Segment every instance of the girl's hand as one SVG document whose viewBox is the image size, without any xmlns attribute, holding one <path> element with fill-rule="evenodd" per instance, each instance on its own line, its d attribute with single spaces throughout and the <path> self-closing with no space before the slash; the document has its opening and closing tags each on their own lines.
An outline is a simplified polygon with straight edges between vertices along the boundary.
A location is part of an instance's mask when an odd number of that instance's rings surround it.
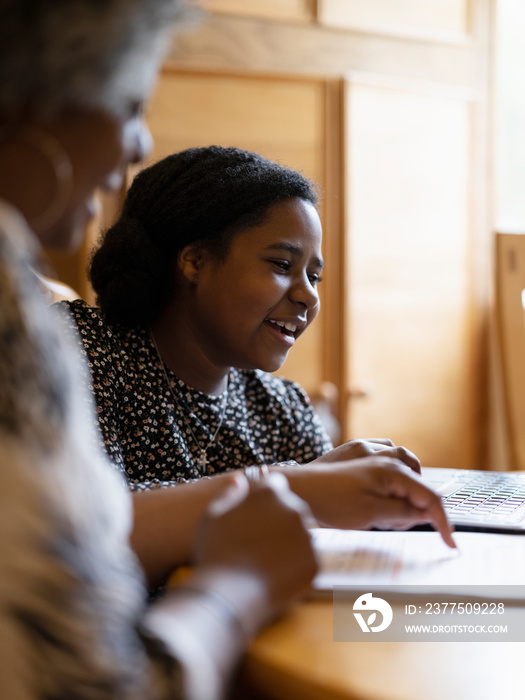
<svg viewBox="0 0 525 700">
<path fill-rule="evenodd" d="M 371 438 L 373 439 L 353 440 L 349 441 L 335 448 L 329 452 L 313 461 L 310 464 L 330 462 L 338 462 L 359 459 L 371 456 L 381 456 L 388 457 L 399 460 L 405 464 L 418 474 L 422 473 L 419 459 L 411 452 L 405 448 L 400 446 L 396 446 L 390 439 L 382 438 L 383 439 Z"/>
<path fill-rule="evenodd" d="M 285 472 L 293 491 L 307 502 L 320 525 L 328 527 L 347 529 L 368 529 L 374 527 L 382 529 L 406 529 L 414 525 L 431 523 L 449 547 L 456 548 L 452 535 L 452 529 L 448 521 L 439 495 L 425 485 L 419 476 L 404 463 L 395 459 L 375 456 L 341 463 L 322 463 L 318 460 L 302 467 L 288 467 Z"/>
</svg>

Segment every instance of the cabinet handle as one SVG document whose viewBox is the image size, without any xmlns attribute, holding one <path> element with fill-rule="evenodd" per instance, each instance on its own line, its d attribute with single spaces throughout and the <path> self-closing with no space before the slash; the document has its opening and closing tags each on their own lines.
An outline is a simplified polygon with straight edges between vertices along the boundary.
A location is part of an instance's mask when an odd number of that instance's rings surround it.
<svg viewBox="0 0 525 700">
<path fill-rule="evenodd" d="M 317 413 L 329 435 L 334 445 L 339 444 L 341 435 L 341 426 L 338 417 L 338 403 L 339 391 L 336 384 L 326 381 L 321 383 L 317 391 L 312 395 L 311 399 Z"/>
<path fill-rule="evenodd" d="M 347 396 L 348 400 L 368 398 L 372 395 L 373 389 L 371 385 L 366 384 L 362 385 L 357 385 L 349 388 L 347 392 Z"/>
</svg>

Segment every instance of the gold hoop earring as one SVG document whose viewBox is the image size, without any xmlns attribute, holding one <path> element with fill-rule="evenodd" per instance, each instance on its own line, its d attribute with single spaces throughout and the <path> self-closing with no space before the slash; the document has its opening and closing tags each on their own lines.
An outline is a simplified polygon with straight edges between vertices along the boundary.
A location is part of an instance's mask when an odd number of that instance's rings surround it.
<svg viewBox="0 0 525 700">
<path fill-rule="evenodd" d="M 26 144 L 32 147 L 42 155 L 50 163 L 56 182 L 56 193 L 48 206 L 42 213 L 28 221 L 29 225 L 35 229 L 47 229 L 57 222 L 65 210 L 70 199 L 73 186 L 73 167 L 68 154 L 57 138 L 39 127 L 31 126 L 22 126 L 0 135 L 0 140 L 10 138 Z"/>
</svg>

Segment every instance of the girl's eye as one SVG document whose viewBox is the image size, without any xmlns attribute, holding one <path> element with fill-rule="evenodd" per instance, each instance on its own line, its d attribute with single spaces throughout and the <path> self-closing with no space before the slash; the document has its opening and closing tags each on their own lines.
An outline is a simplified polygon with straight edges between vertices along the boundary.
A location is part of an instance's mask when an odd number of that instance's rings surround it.
<svg viewBox="0 0 525 700">
<path fill-rule="evenodd" d="M 283 272 L 290 272 L 292 269 L 292 263 L 287 260 L 275 260 L 276 259 L 269 261 Z M 307 277 L 311 285 L 314 287 L 322 281 L 322 278 L 319 273 L 308 273 Z"/>
<path fill-rule="evenodd" d="M 279 268 L 284 271 L 289 271 L 291 268 L 291 264 L 289 261 L 283 260 L 272 260 L 274 261 L 270 261 Z"/>
<path fill-rule="evenodd" d="M 312 285 L 312 286 L 316 286 L 322 281 L 322 277 L 320 275 L 313 273 L 315 274 L 309 274 L 308 277 L 309 280 Z"/>
</svg>

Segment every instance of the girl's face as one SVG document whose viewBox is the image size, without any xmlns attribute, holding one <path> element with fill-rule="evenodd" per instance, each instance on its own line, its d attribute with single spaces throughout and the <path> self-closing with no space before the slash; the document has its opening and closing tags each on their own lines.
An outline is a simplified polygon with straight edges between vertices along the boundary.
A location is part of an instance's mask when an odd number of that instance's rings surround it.
<svg viewBox="0 0 525 700">
<path fill-rule="evenodd" d="M 281 367 L 290 349 L 319 312 L 318 284 L 323 267 L 321 251 L 322 232 L 320 220 L 315 207 L 308 202 L 298 198 L 276 204 L 263 224 L 242 231 L 233 237 L 226 258 L 218 261 L 204 258 L 196 274 L 194 301 L 191 322 L 206 355 L 216 366 L 275 371 Z"/>
</svg>

